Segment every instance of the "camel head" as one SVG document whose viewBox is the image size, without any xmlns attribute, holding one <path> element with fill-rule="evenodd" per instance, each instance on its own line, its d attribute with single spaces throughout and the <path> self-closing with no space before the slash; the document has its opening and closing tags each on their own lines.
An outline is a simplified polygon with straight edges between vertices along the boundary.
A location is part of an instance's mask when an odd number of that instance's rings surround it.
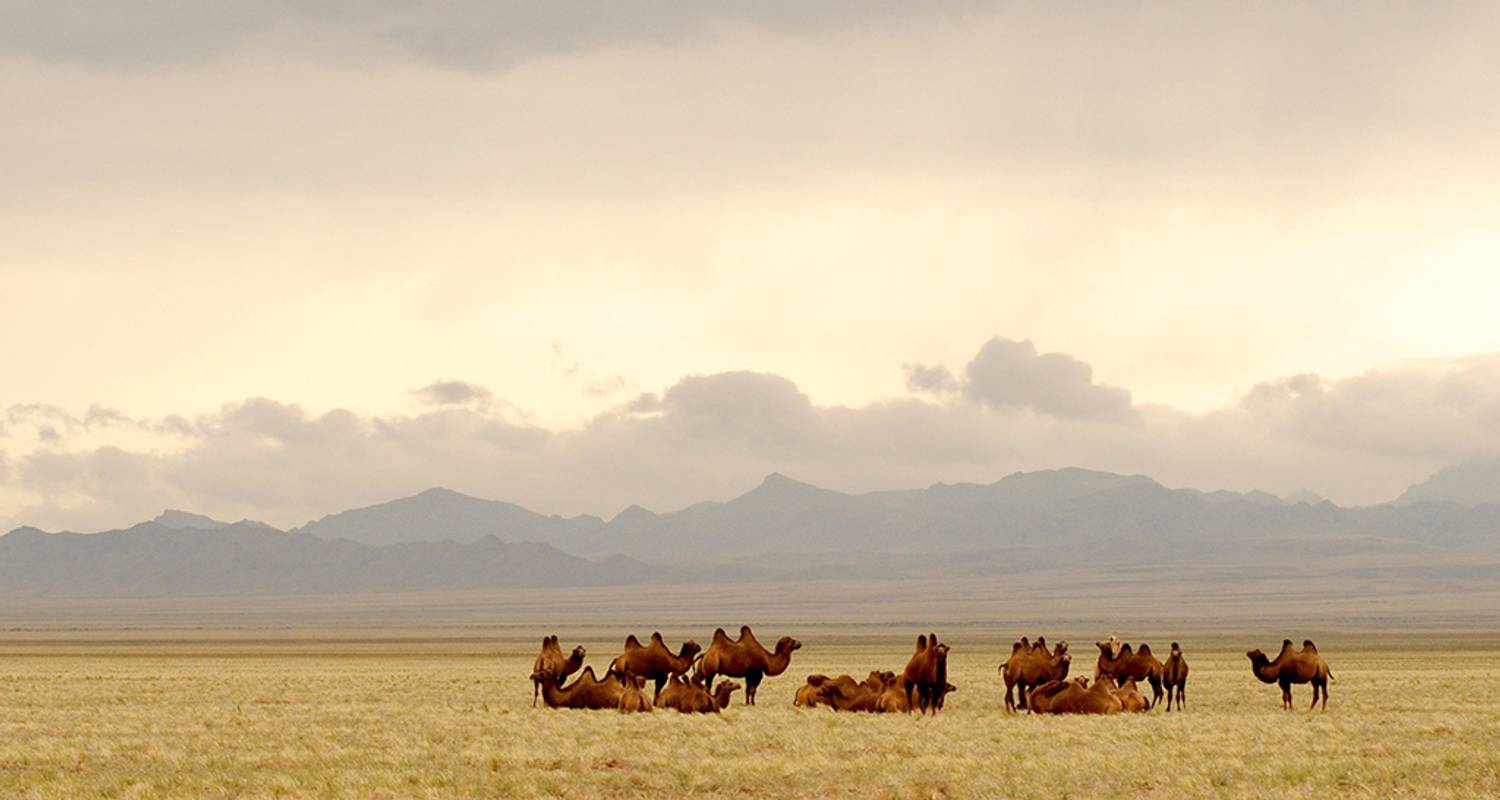
<svg viewBox="0 0 1500 800">
<path fill-rule="evenodd" d="M 574 648 L 571 654 L 571 658 L 580 662 L 584 660 L 587 651 L 584 646 L 579 645 Z"/>
<path fill-rule="evenodd" d="M 1062 655 L 1067 653 L 1069 648 L 1069 644 L 1065 639 L 1057 643 L 1054 649 L 1054 655 Z"/>
<path fill-rule="evenodd" d="M 1170 649 L 1170 655 L 1175 656 L 1181 656 L 1181 651 L 1179 643 L 1172 641 Z"/>
<path fill-rule="evenodd" d="M 723 709 L 729 705 L 730 697 L 732 693 L 741 689 L 742 687 L 739 683 L 732 681 L 724 681 L 715 687 L 713 698 L 716 709 Z"/>
<path fill-rule="evenodd" d="M 679 654 L 679 658 L 692 658 L 702 651 L 702 647 L 692 640 L 689 640 L 683 643 Z"/>
<path fill-rule="evenodd" d="M 802 644 L 797 640 L 789 636 L 783 636 L 778 640 L 775 652 L 778 654 L 786 653 L 788 654 L 801 648 Z"/>
</svg>

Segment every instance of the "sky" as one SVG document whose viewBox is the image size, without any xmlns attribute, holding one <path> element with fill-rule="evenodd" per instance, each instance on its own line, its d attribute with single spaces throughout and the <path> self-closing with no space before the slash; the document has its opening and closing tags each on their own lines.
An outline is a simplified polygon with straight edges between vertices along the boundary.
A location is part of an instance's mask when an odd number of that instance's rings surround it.
<svg viewBox="0 0 1500 800">
<path fill-rule="evenodd" d="M 612 515 L 633 502 L 661 511 L 743 492 L 772 470 L 847 492 L 999 478 L 1012 471 L 1075 465 L 1150 475 L 1172 486 L 1315 492 L 1346 504 L 1381 502 L 1446 465 L 1500 454 L 1500 193 L 1500 10 L 1489 4 L 1198 3 L 782 2 L 425 3 L 0 0 L 0 524 L 93 530 L 128 524 L 169 506 L 284 525 L 439 485 L 555 513 Z"/>
</svg>

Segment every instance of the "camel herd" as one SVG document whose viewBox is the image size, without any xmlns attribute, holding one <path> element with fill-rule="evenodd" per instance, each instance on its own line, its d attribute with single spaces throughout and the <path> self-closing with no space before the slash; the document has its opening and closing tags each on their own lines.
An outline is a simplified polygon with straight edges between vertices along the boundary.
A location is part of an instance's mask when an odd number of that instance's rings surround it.
<svg viewBox="0 0 1500 800">
<path fill-rule="evenodd" d="M 658 632 L 645 645 L 631 634 L 601 680 L 584 662 L 586 651 L 581 645 L 564 655 L 557 636 L 546 636 L 530 677 L 534 686 L 533 707 L 539 698 L 550 708 L 614 709 L 627 713 L 671 709 L 684 713 L 718 713 L 727 707 L 734 692 L 745 689 L 745 705 L 754 705 L 761 680 L 784 673 L 801 642 L 785 635 L 768 651 L 745 625 L 735 640 L 717 628 L 707 651 L 690 639 L 673 652 Z M 1166 698 L 1166 711 L 1184 710 L 1189 666 L 1177 641 L 1172 643 L 1167 661 L 1157 660 L 1148 644 L 1133 647 L 1113 635 L 1096 643 L 1099 652 L 1092 677 L 1069 677 L 1072 656 L 1065 640 L 1049 648 L 1044 638 L 1018 640 L 998 670 L 1004 685 L 1004 708 L 1010 712 L 1096 714 L 1149 711 Z M 795 693 L 793 704 L 804 708 L 825 707 L 835 711 L 936 714 L 955 687 L 947 678 L 948 645 L 931 633 L 918 636 L 913 654 L 901 671 L 872 670 L 862 681 L 849 675 L 810 674 Z M 1282 688 L 1283 709 L 1292 709 L 1292 685 L 1312 683 L 1314 708 L 1326 707 L 1331 670 L 1310 640 L 1296 651 L 1288 638 L 1274 661 L 1258 649 L 1247 652 L 1255 678 Z M 1137 687 L 1144 684 L 1151 688 L 1149 700 Z M 577 678 L 565 686 L 565 678 L 582 669 Z"/>
</svg>

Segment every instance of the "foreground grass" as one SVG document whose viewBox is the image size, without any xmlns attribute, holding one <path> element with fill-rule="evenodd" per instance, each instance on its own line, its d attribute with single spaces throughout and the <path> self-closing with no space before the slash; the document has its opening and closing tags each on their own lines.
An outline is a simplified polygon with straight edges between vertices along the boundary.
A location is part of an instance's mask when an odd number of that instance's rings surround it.
<svg viewBox="0 0 1500 800">
<path fill-rule="evenodd" d="M 1000 638 L 952 636 L 951 677 L 960 688 L 939 718 L 857 715 L 793 709 L 790 699 L 803 674 L 899 669 L 911 649 L 907 639 L 832 633 L 809 633 L 788 674 L 763 684 L 759 707 L 732 706 L 721 718 L 531 709 L 532 638 L 461 643 L 304 640 L 291 645 L 117 643 L 81 649 L 42 643 L 0 649 L 0 797 L 257 798 L 752 796 L 801 797 L 1066 797 L 1070 796 L 1381 797 L 1500 797 L 1500 644 L 1476 638 L 1424 643 L 1374 636 L 1319 644 L 1337 675 L 1327 714 L 1308 714 L 1306 686 L 1297 691 L 1298 713 L 1279 712 L 1278 690 L 1252 681 L 1243 651 L 1254 644 L 1273 651 L 1276 641 L 1229 637 L 1200 642 L 1183 637 L 1192 666 L 1188 713 L 1102 718 L 1044 718 L 1004 714 L 995 666 L 1003 658 Z M 614 637 L 586 641 L 596 668 L 602 667 L 618 645 Z M 1090 646 L 1075 638 L 1080 673 L 1091 670 Z M 1166 638 L 1149 639 L 1164 653 Z"/>
</svg>

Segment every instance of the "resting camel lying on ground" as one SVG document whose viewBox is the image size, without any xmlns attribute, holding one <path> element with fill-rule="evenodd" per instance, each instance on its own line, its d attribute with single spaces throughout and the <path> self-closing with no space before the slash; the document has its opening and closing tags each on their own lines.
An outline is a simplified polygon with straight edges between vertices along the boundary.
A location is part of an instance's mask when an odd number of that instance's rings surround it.
<svg viewBox="0 0 1500 800">
<path fill-rule="evenodd" d="M 1064 681 L 1051 681 L 1035 688 L 1030 695 L 1029 709 L 1036 713 L 1113 714 L 1123 710 L 1123 705 L 1108 681 L 1096 681 L 1091 688 L 1087 678 L 1078 677 Z"/>
<path fill-rule="evenodd" d="M 1121 702 L 1123 711 L 1132 713 L 1149 711 L 1150 706 L 1144 696 L 1138 691 L 1135 679 L 1130 678 L 1121 686 L 1111 686 L 1109 681 L 1102 682 L 1105 686 L 1110 686 L 1111 690 L 1117 699 Z"/>
<path fill-rule="evenodd" d="M 647 696 L 644 690 L 646 679 L 628 672 L 617 677 L 623 682 L 623 686 L 618 707 L 622 713 L 653 712 L 652 701 Z"/>
<path fill-rule="evenodd" d="M 687 679 L 681 676 L 672 676 L 656 699 L 655 704 L 657 708 L 671 708 L 683 713 L 718 713 L 728 705 L 733 692 L 738 690 L 742 687 L 734 681 L 724 681 L 719 684 L 711 695 L 697 679 Z"/>
<path fill-rule="evenodd" d="M 1189 667 L 1182 654 L 1180 646 L 1176 641 L 1171 644 L 1171 652 L 1163 668 L 1163 682 L 1165 687 L 1167 703 L 1166 710 L 1170 713 L 1175 696 L 1179 712 L 1185 709 L 1185 685 L 1188 677 Z"/>
<path fill-rule="evenodd" d="M 907 687 L 909 705 L 923 713 L 936 713 L 939 708 L 938 701 L 947 683 L 946 674 L 946 661 L 949 650 L 949 645 L 939 643 L 936 633 L 917 637 L 916 648 L 903 673 Z"/>
<path fill-rule="evenodd" d="M 887 683 L 895 680 L 895 674 L 890 672 L 871 671 L 864 681 L 857 682 L 847 674 L 825 681 L 818 689 L 818 701 L 836 711 L 851 711 L 872 712 L 877 711 L 878 701 Z"/>
<path fill-rule="evenodd" d="M 532 679 L 540 682 L 542 699 L 548 707 L 557 708 L 592 709 L 613 709 L 619 707 L 625 688 L 620 681 L 612 678 L 601 681 L 595 677 L 592 667 L 587 667 L 573 683 L 566 687 L 559 687 L 559 679 L 551 674 L 535 673 Z"/>
<path fill-rule="evenodd" d="M 702 649 L 695 641 L 689 640 L 683 643 L 678 654 L 674 655 L 667 647 L 660 633 L 656 632 L 651 635 L 649 645 L 643 646 L 633 634 L 626 638 L 623 653 L 612 661 L 609 668 L 609 673 L 618 676 L 629 672 L 653 681 L 655 685 L 655 695 L 659 695 L 669 675 L 684 675 L 692 666 L 695 657 Z"/>
<path fill-rule="evenodd" d="M 813 674 L 808 676 L 804 685 L 798 688 L 794 700 L 794 706 L 811 708 L 819 705 L 818 688 L 830 679 L 828 675 L 818 674 Z"/>
<path fill-rule="evenodd" d="M 543 637 L 541 651 L 534 663 L 532 680 L 534 685 L 533 707 L 535 707 L 542 684 L 537 675 L 553 675 L 559 683 L 569 675 L 581 668 L 586 654 L 585 648 L 581 646 L 575 647 L 570 656 L 564 656 L 560 648 L 557 635 Z"/>
<path fill-rule="evenodd" d="M 1113 634 L 1108 640 L 1096 642 L 1101 654 L 1096 662 L 1095 681 L 1110 679 L 1120 686 L 1128 679 L 1150 682 L 1153 693 L 1151 704 L 1153 708 L 1163 695 L 1162 686 L 1163 663 L 1152 655 L 1149 645 L 1141 644 L 1138 651 L 1132 651 L 1131 645 L 1121 643 Z"/>
<path fill-rule="evenodd" d="M 876 711 L 882 713 L 909 713 L 912 709 L 908 687 L 905 676 L 894 676 L 884 687 L 876 701 Z"/>
<path fill-rule="evenodd" d="M 1321 692 L 1322 708 L 1326 710 L 1329 680 L 1333 677 L 1328 663 L 1321 657 L 1312 641 L 1304 640 L 1301 651 L 1293 651 L 1292 641 L 1288 639 L 1283 642 L 1281 651 L 1274 661 L 1268 660 L 1261 650 L 1247 651 L 1255 676 L 1264 683 L 1277 683 L 1282 689 L 1283 709 L 1292 710 L 1292 695 L 1291 686 L 1295 684 L 1311 683 L 1313 687 L 1313 698 L 1310 710 L 1318 707 Z"/>
<path fill-rule="evenodd" d="M 801 647 L 801 643 L 789 636 L 783 636 L 777 642 L 774 652 L 767 650 L 757 641 L 749 626 L 742 626 L 739 639 L 730 640 L 722 628 L 716 629 L 711 645 L 697 662 L 695 676 L 702 680 L 705 688 L 712 687 L 716 675 L 745 678 L 746 705 L 754 705 L 757 689 L 763 677 L 779 675 L 787 669 L 793 652 Z"/>
<path fill-rule="evenodd" d="M 1026 708 L 1026 696 L 1029 689 L 1050 681 L 1066 679 L 1070 668 L 1071 657 L 1066 640 L 1059 642 L 1052 653 L 1047 652 L 1044 639 L 1040 637 L 1034 646 L 1024 637 L 1014 644 L 1011 656 L 998 668 L 1005 682 L 1005 708 L 1013 713 L 1017 708 Z M 1015 699 L 1011 696 L 1014 687 Z"/>
</svg>

